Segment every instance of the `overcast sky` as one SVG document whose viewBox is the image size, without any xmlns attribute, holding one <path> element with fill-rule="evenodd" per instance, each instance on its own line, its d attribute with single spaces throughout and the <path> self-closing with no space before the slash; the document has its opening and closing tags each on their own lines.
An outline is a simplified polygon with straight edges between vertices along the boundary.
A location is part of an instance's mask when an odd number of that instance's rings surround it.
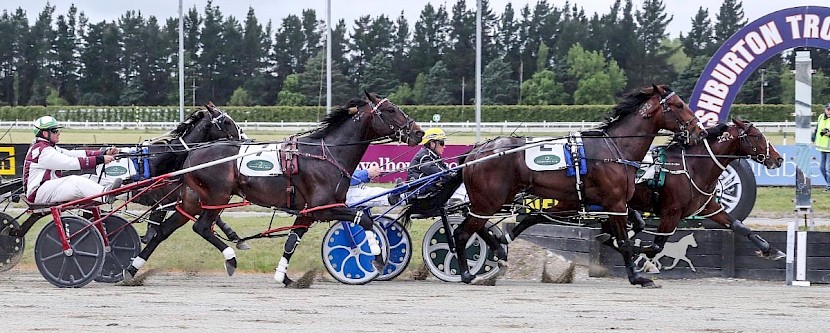
<svg viewBox="0 0 830 333">
<path fill-rule="evenodd" d="M 56 7 L 55 17 L 59 14 L 65 14 L 72 3 L 87 15 L 92 23 L 104 20 L 115 20 L 128 10 L 140 11 L 144 16 L 154 15 L 163 23 L 166 18 L 178 16 L 178 0 L 53 0 L 49 2 Z M 394 20 L 403 11 L 410 25 L 416 22 L 425 4 L 431 2 L 435 6 L 445 4 L 449 11 L 457 1 L 397 0 L 331 0 L 332 20 L 346 19 L 347 27 L 353 26 L 354 20 L 364 15 L 377 16 L 383 14 Z M 263 24 L 270 19 L 273 23 L 275 29 L 280 26 L 282 18 L 290 14 L 300 15 L 303 9 L 311 8 L 317 11 L 318 17 L 325 19 L 326 0 L 214 0 L 213 5 L 218 7 L 225 16 L 234 16 L 240 21 L 244 21 L 249 6 L 254 9 L 257 17 Z M 672 37 L 677 37 L 680 32 L 686 33 L 690 30 L 691 22 L 699 7 L 708 8 L 713 22 L 722 0 L 664 0 L 667 12 L 674 17 L 667 30 Z M 811 0 L 744 0 L 743 5 L 746 18 L 751 21 L 778 10 L 786 8 L 816 4 L 823 1 Z M 18 8 L 22 8 L 27 12 L 31 25 L 48 1 L 38 0 L 0 0 L 0 10 L 7 10 L 13 12 Z M 607 13 L 614 0 L 574 0 L 570 3 L 577 3 L 584 8 L 588 17 L 597 12 L 601 14 Z M 533 7 L 535 0 L 491 0 L 490 4 L 496 13 L 500 14 L 508 2 L 512 2 L 516 12 L 527 4 Z M 203 14 L 207 0 L 182 0 L 186 11 L 194 6 Z M 550 0 L 547 2 L 561 8 L 565 2 L 557 0 Z M 476 5 L 476 0 L 466 0 L 467 5 L 473 9 Z M 634 0 L 635 7 L 641 6 L 642 0 Z"/>
</svg>

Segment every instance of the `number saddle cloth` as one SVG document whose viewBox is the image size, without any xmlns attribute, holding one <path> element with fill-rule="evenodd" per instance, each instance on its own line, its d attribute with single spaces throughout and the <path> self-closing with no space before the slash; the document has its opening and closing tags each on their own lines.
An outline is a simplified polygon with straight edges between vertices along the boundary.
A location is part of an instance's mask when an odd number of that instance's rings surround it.
<svg viewBox="0 0 830 333">
<path fill-rule="evenodd" d="M 578 167 L 580 175 L 585 175 L 587 171 L 584 149 L 580 133 L 576 132 L 565 138 L 526 137 L 526 145 L 532 146 L 525 150 L 525 162 L 528 168 L 534 171 L 540 171 L 567 170 L 567 175 L 571 177 L 576 175 L 576 170 Z"/>
<path fill-rule="evenodd" d="M 260 144 L 245 144 L 241 145 L 239 153 L 243 154 L 250 151 L 263 150 L 262 152 L 256 154 L 245 156 L 237 160 L 237 164 L 240 174 L 253 177 L 274 176 L 283 174 L 283 172 L 280 155 L 282 144 L 276 143 L 271 143 L 266 145 Z"/>
</svg>

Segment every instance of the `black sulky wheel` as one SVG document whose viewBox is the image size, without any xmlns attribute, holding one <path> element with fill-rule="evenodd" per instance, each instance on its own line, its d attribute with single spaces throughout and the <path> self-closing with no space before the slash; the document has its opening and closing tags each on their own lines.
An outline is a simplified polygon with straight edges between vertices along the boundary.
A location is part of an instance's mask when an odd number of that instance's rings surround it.
<svg viewBox="0 0 830 333">
<path fill-rule="evenodd" d="M 100 274 L 104 261 L 105 255 L 103 239 L 97 230 L 88 220 L 75 216 L 60 217 L 67 235 L 71 235 L 70 244 L 71 254 L 67 255 L 63 250 L 60 237 L 54 221 L 47 223 L 37 237 L 34 250 L 34 258 L 38 269 L 44 278 L 55 286 L 65 288 L 79 288 L 87 284 Z"/>
<path fill-rule="evenodd" d="M 10 233 L 14 230 L 20 230 L 20 225 L 14 218 L 9 215 L 4 213 L 0 213 L 0 272 L 8 271 L 12 268 L 21 260 L 25 245 L 25 238 L 22 236 L 11 236 Z"/>
<path fill-rule="evenodd" d="M 458 266 L 457 256 L 450 249 L 447 240 L 452 234 L 446 231 L 441 220 L 437 219 L 425 233 L 422 245 L 422 255 L 425 263 L 430 272 L 438 279 L 448 282 L 460 282 L 461 278 Z M 497 259 L 494 252 L 488 247 L 480 236 L 475 234 L 468 241 L 466 247 L 467 261 L 470 271 L 482 278 L 487 279 L 498 273 Z M 449 215 L 448 222 L 453 229 L 457 228 L 464 218 L 458 215 Z M 492 222 L 487 222 L 486 226 L 496 238 L 502 235 L 500 228 L 494 226 Z M 502 245 L 506 249 L 506 245 Z"/>
<path fill-rule="evenodd" d="M 106 253 L 104 263 L 100 275 L 94 278 L 95 281 L 106 283 L 115 283 L 123 280 L 123 270 L 129 266 L 133 258 L 138 256 L 141 250 L 141 241 L 138 233 L 130 222 L 119 216 L 112 215 L 106 218 L 103 222 L 108 238 L 110 247 L 110 251 Z"/>
</svg>

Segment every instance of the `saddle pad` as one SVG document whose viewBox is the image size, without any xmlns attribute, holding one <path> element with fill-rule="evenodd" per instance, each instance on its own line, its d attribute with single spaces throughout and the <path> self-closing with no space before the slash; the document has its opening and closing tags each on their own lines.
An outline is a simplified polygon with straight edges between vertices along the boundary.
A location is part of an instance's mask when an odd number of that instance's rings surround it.
<svg viewBox="0 0 830 333">
<path fill-rule="evenodd" d="M 274 176 L 282 174 L 280 159 L 278 154 L 280 150 L 280 144 L 272 143 L 264 146 L 259 144 L 245 144 L 241 145 L 239 154 L 243 154 L 252 150 L 260 150 L 265 149 L 266 151 L 256 154 L 245 156 L 237 160 L 237 164 L 240 174 L 253 177 Z"/>
<path fill-rule="evenodd" d="M 544 171 L 561 170 L 567 168 L 568 164 L 566 161 L 565 146 L 568 142 L 567 138 L 552 140 L 549 138 L 536 138 L 528 137 L 525 144 L 530 144 L 542 141 L 547 141 L 548 143 L 538 145 L 525 150 L 525 161 L 528 168 L 534 171 Z"/>
<path fill-rule="evenodd" d="M 94 174 L 84 174 L 83 176 L 92 180 L 102 185 L 107 185 L 113 182 L 115 178 L 120 178 L 124 181 L 130 179 L 137 180 L 149 178 L 149 163 L 146 162 L 147 158 L 143 155 L 138 157 L 122 158 L 113 161 L 105 165 L 98 165 Z M 120 154 L 137 154 L 136 147 L 126 148 L 119 148 Z M 141 165 L 142 172 L 137 171 L 139 164 Z M 144 161 L 140 163 L 135 159 L 143 159 Z M 103 168 L 104 173 L 100 174 Z"/>
</svg>

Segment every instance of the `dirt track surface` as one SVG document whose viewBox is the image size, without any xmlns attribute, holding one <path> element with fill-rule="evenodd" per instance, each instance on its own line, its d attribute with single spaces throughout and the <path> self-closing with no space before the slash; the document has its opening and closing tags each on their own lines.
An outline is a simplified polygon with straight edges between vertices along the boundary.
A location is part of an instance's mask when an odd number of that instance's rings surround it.
<svg viewBox="0 0 830 333">
<path fill-rule="evenodd" d="M 471 286 L 434 280 L 414 281 L 401 276 L 399 280 L 354 286 L 318 281 L 308 289 L 286 289 L 275 284 L 268 274 L 238 274 L 232 277 L 218 275 L 158 274 L 147 279 L 144 286 L 128 287 L 94 282 L 80 289 L 61 289 L 53 287 L 36 272 L 13 270 L 0 274 L 0 325 L 4 331 L 111 331 L 125 328 L 156 331 L 273 331 L 331 332 L 348 330 L 372 332 L 411 331 L 424 332 L 549 331 L 610 331 L 709 332 L 826 332 L 830 290 L 829 286 L 787 287 L 781 282 L 765 282 L 728 279 L 661 280 L 662 289 L 641 289 L 616 278 L 590 278 L 579 272 L 573 284 L 547 284 L 529 280 L 501 280 L 494 286 Z"/>
</svg>

